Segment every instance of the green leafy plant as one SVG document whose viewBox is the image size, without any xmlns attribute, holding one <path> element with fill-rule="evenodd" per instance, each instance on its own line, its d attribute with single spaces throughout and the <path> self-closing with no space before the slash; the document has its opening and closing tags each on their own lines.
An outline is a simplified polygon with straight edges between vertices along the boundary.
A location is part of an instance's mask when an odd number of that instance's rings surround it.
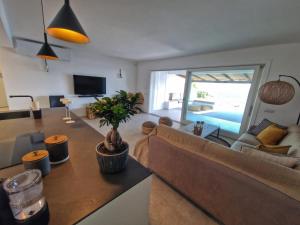
<svg viewBox="0 0 300 225">
<path fill-rule="evenodd" d="M 204 98 L 208 96 L 209 95 L 208 92 L 202 91 L 198 91 L 197 93 L 197 97 L 200 98 Z"/>
<path fill-rule="evenodd" d="M 137 106 L 141 105 L 140 97 L 140 93 L 132 94 L 134 93 L 128 93 L 122 90 L 116 93 L 119 93 L 111 98 L 105 97 L 96 101 L 96 102 L 91 104 L 90 106 L 93 112 L 95 113 L 96 117 L 101 118 L 99 123 L 100 127 L 107 125 L 107 126 L 111 125 L 112 127 L 111 131 L 108 132 L 104 141 L 104 145 L 107 150 L 111 152 L 118 152 L 122 150 L 123 142 L 118 130 L 120 123 L 125 123 L 134 115 L 141 111 L 143 111 Z"/>
</svg>

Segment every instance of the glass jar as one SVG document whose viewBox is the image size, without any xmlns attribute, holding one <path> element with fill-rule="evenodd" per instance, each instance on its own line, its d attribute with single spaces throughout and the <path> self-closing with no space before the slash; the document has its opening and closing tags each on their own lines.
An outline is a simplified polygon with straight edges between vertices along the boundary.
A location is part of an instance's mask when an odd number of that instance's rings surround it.
<svg viewBox="0 0 300 225">
<path fill-rule="evenodd" d="M 40 170 L 35 169 L 33 170 L 28 170 L 15 176 L 8 179 L 4 182 L 3 186 L 9 198 L 10 204 L 11 209 L 15 219 L 18 220 L 26 220 L 37 214 L 44 207 L 46 203 L 45 199 L 43 195 L 43 185 L 42 178 Z"/>
<path fill-rule="evenodd" d="M 198 136 L 201 136 L 204 125 L 204 122 L 202 121 L 197 121 L 195 125 L 194 126 L 193 133 Z"/>
</svg>

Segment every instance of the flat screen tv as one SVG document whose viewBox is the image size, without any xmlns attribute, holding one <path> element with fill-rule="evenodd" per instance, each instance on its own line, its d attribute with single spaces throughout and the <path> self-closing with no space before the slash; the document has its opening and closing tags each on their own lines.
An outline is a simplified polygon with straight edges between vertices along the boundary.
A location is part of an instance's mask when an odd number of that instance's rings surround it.
<svg viewBox="0 0 300 225">
<path fill-rule="evenodd" d="M 79 75 L 73 75 L 74 85 L 74 93 L 77 95 L 101 95 L 106 94 L 106 78 L 104 77 L 85 76 Z"/>
</svg>

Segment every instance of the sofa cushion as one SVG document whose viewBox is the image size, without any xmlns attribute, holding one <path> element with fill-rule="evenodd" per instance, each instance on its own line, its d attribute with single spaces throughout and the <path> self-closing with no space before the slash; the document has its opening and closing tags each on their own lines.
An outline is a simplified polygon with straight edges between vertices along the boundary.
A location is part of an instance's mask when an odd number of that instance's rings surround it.
<svg viewBox="0 0 300 225">
<path fill-rule="evenodd" d="M 293 168 L 297 165 L 300 160 L 300 159 L 293 157 L 281 156 L 275 155 L 268 153 L 263 152 L 252 148 L 247 147 L 243 147 L 241 151 L 243 153 L 251 157 L 258 158 L 256 159 L 264 160 L 281 165 L 286 167 Z"/>
<path fill-rule="evenodd" d="M 261 144 L 256 138 L 254 135 L 247 133 L 242 134 L 239 138 L 238 141 L 243 142 L 247 144 L 255 146 Z"/>
<path fill-rule="evenodd" d="M 270 125 L 258 134 L 256 137 L 262 144 L 267 145 L 277 145 L 288 133 L 289 132 L 285 129 L 280 128 L 275 125 Z"/>
<path fill-rule="evenodd" d="M 280 145 L 291 145 L 290 150 L 289 148 L 288 154 L 289 156 L 298 157 L 300 158 L 300 126 L 295 125 L 288 127 L 288 133 L 285 137 L 280 143 Z"/>
<path fill-rule="evenodd" d="M 244 147 L 243 146 L 251 147 L 255 147 L 254 145 L 248 144 L 244 142 L 236 141 L 231 145 L 231 149 L 235 151 L 242 151 L 240 150 Z"/>
<path fill-rule="evenodd" d="M 241 135 L 238 140 L 234 142 L 231 146 L 231 149 L 236 151 L 240 151 L 241 150 L 243 146 L 253 147 L 258 145 L 261 144 L 256 138 L 254 135 L 247 133 L 245 133 Z"/>
</svg>

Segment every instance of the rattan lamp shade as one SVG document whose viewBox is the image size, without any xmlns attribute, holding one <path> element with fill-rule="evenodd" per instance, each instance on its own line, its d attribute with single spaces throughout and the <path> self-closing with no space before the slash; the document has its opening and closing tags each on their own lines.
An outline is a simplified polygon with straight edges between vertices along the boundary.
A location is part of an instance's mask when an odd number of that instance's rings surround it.
<svg viewBox="0 0 300 225">
<path fill-rule="evenodd" d="M 278 80 L 276 81 L 272 81 L 268 82 L 261 86 L 260 90 L 259 91 L 259 96 L 261 100 L 265 103 L 276 105 L 282 105 L 291 101 L 295 94 L 295 90 L 292 84 L 289 83 L 284 81 Z"/>
</svg>

